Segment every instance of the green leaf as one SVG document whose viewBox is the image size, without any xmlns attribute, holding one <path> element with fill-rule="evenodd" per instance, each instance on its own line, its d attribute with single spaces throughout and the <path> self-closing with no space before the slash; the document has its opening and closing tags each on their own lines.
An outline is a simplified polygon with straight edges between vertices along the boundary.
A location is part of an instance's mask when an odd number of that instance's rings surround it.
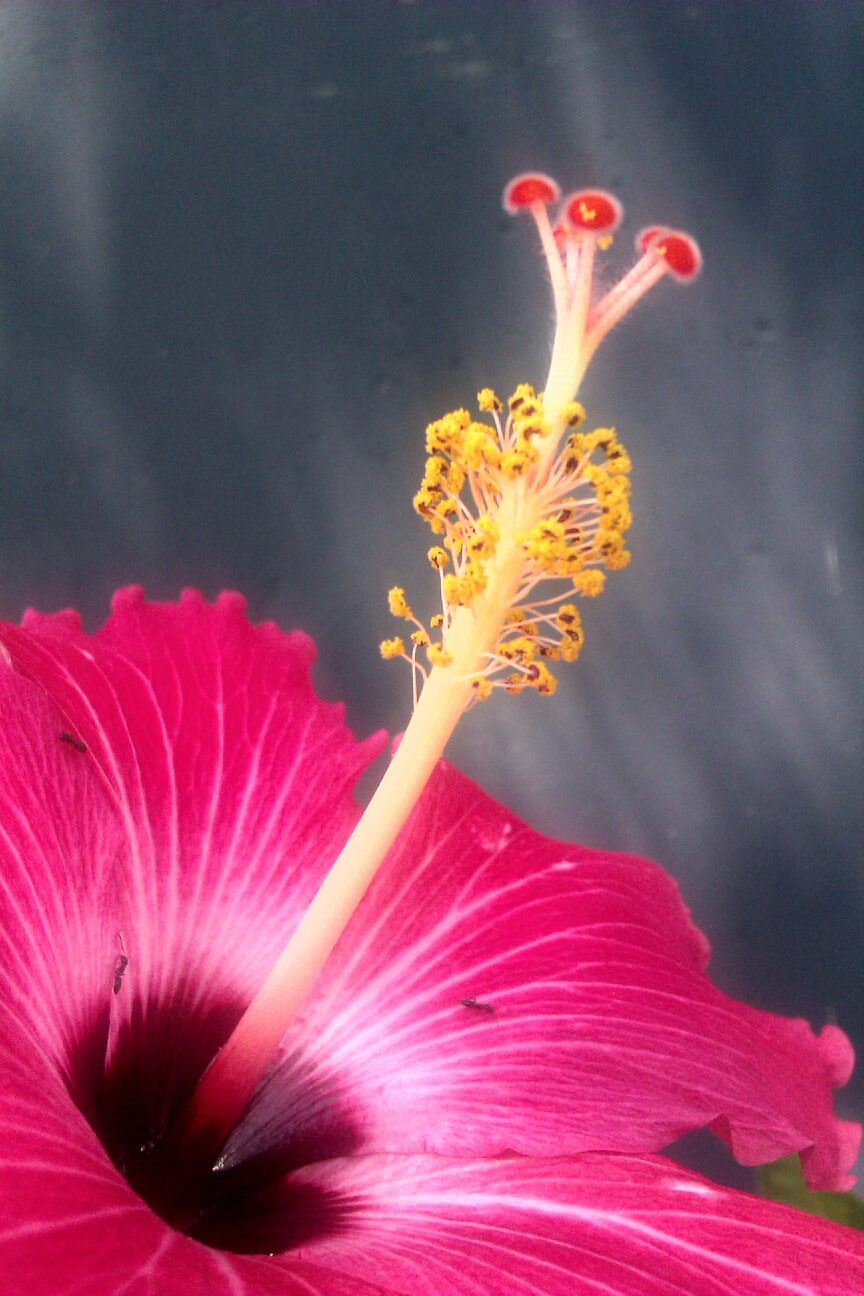
<svg viewBox="0 0 864 1296">
<path fill-rule="evenodd" d="M 789 1205 L 838 1223 L 864 1230 L 864 1201 L 849 1192 L 809 1191 L 802 1175 L 798 1154 L 758 1168 L 759 1192 L 766 1198 Z"/>
</svg>

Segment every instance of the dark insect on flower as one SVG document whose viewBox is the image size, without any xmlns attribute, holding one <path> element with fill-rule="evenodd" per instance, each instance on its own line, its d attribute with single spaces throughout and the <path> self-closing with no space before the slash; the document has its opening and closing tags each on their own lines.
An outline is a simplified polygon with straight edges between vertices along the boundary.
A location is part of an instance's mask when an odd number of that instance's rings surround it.
<svg viewBox="0 0 864 1296">
<path fill-rule="evenodd" d="M 85 753 L 89 750 L 87 744 L 73 734 L 67 731 L 61 731 L 58 736 L 59 740 L 69 745 L 79 752 Z"/>
<path fill-rule="evenodd" d="M 114 970 L 113 993 L 118 994 L 121 989 L 124 975 L 129 962 L 123 943 L 122 935 L 118 932 L 117 936 L 120 946 L 121 952 L 117 957 L 114 964 Z"/>
<path fill-rule="evenodd" d="M 464 1007 L 489 1013 L 494 1013 L 495 1009 L 491 1003 L 481 1002 L 472 997 L 470 998 L 464 998 L 460 1000 L 460 1004 Z"/>
</svg>

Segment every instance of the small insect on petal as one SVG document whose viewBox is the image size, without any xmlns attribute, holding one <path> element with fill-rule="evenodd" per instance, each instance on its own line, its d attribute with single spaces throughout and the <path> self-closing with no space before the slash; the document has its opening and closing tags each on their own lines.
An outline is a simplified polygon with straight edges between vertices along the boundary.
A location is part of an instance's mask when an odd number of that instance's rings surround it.
<svg viewBox="0 0 864 1296">
<path fill-rule="evenodd" d="M 126 954 L 122 936 L 118 931 L 117 938 L 120 945 L 121 952 L 117 957 L 115 961 L 114 968 L 113 994 L 117 995 L 121 988 L 126 969 L 130 960 Z"/>
<path fill-rule="evenodd" d="M 569 195 L 564 201 L 564 213 L 571 227 L 595 233 L 610 233 L 619 225 L 623 215 L 623 207 L 615 196 L 603 190 L 582 190 Z"/>
<path fill-rule="evenodd" d="M 58 734 L 58 739 L 72 747 L 77 751 L 85 754 L 88 750 L 87 744 L 73 734 L 67 731 L 63 731 Z"/>
<path fill-rule="evenodd" d="M 637 247 L 644 252 L 652 251 L 665 259 L 669 273 L 680 281 L 691 281 L 699 275 L 702 267 L 702 258 L 698 244 L 691 236 L 681 231 L 660 227 L 650 227 L 641 231 L 637 237 Z"/>
<path fill-rule="evenodd" d="M 505 188 L 502 199 L 505 210 L 512 215 L 529 208 L 538 203 L 545 205 L 555 202 L 560 195 L 560 188 L 554 180 L 544 173 L 532 172 L 519 174 L 510 181 Z"/>
<path fill-rule="evenodd" d="M 460 1000 L 460 1004 L 467 1008 L 489 1013 L 494 1013 L 494 1006 L 489 1003 L 479 1001 L 472 997 L 466 998 Z"/>
</svg>

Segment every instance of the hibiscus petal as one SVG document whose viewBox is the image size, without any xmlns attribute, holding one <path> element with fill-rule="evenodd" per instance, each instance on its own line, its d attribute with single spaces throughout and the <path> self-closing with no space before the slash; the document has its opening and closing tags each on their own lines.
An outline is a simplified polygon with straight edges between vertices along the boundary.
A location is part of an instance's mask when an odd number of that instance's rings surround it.
<svg viewBox="0 0 864 1296">
<path fill-rule="evenodd" d="M 262 1239 L 271 1225 L 277 1246 L 280 1220 L 294 1195 L 313 1186 L 329 1197 L 334 1226 L 329 1234 L 301 1247 L 300 1255 L 356 1277 L 375 1280 L 389 1292 L 426 1296 L 574 1296 L 743 1296 L 844 1296 L 864 1290 L 864 1238 L 860 1233 L 749 1195 L 718 1187 L 660 1157 L 586 1155 L 569 1158 L 507 1158 L 491 1161 L 454 1161 L 428 1156 L 384 1156 L 319 1163 L 292 1174 L 271 1197 L 271 1215 L 260 1217 Z M 281 1257 L 289 1273 L 297 1254 Z"/>
<path fill-rule="evenodd" d="M 831 1089 L 847 1079 L 853 1057 L 846 1036 L 832 1026 L 815 1038 L 806 1023 L 757 1012 L 717 991 L 702 969 L 709 952 L 669 878 L 651 862 L 559 843 L 535 833 L 457 772 L 443 764 L 327 967 L 302 1017 L 285 1039 L 285 1063 L 260 1093 L 255 1109 L 229 1146 L 229 1160 L 281 1142 L 301 1160 L 361 1151 L 431 1151 L 447 1155 L 494 1155 L 510 1149 L 532 1155 L 592 1150 L 655 1151 L 687 1130 L 710 1123 L 745 1164 L 762 1163 L 801 1148 L 811 1187 L 846 1188 L 860 1137 L 859 1127 L 834 1118 Z"/>
<path fill-rule="evenodd" d="M 117 1002 L 111 992 L 117 948 L 113 911 L 125 838 L 115 807 L 85 754 L 61 737 L 66 720 L 43 690 L 2 661 L 0 665 L 0 768 L 0 1111 L 0 1247 L 3 1296 L 101 1296 L 150 1290 L 169 1296 L 310 1294 L 363 1296 L 379 1289 L 298 1262 L 289 1278 L 262 1258 L 223 1256 L 174 1232 L 138 1199 L 112 1164 L 84 1113 L 99 1123 L 98 1101 L 111 1013 Z"/>
<path fill-rule="evenodd" d="M 116 861 L 125 841 L 112 805 L 83 755 L 62 741 L 63 717 L 43 691 L 0 662 L 0 767 L 4 771 L 0 786 L 0 1044 L 17 1063 L 29 1048 L 71 1081 L 73 1055 L 80 1073 L 92 1074 L 104 1061 L 113 975 L 112 963 L 118 948 L 111 922 L 111 899 L 116 883 Z"/>
<path fill-rule="evenodd" d="M 124 1004 L 133 996 L 162 1007 L 185 999 L 200 1019 L 214 1013 L 220 1022 L 210 1056 L 260 983 L 358 816 L 352 789 L 360 771 L 382 749 L 383 733 L 359 745 L 344 725 L 342 706 L 319 702 L 310 684 L 314 645 L 304 634 L 284 635 L 273 624 L 251 626 L 240 595 L 224 595 L 211 607 L 196 592 L 187 592 L 179 605 L 149 604 L 137 588 L 116 595 L 113 616 L 97 636 L 84 636 L 73 613 L 49 617 L 30 612 L 22 629 L 6 625 L 0 634 L 17 668 L 40 683 L 63 711 L 67 726 L 101 774 L 124 824 L 128 848 L 115 897 L 115 926 L 122 931 L 129 961 Z"/>
<path fill-rule="evenodd" d="M 111 1013 L 106 1072 L 104 1032 L 85 1068 L 80 1052 L 65 1063 L 76 1077 L 76 1095 L 116 1157 L 159 1136 L 248 1003 L 360 813 L 352 792 L 358 773 L 383 745 L 383 734 L 358 745 L 344 724 L 342 707 L 317 700 L 309 677 L 315 646 L 302 634 L 286 636 L 273 625 L 251 626 L 241 597 L 224 594 L 213 607 L 192 591 L 173 605 L 151 604 L 135 588 L 116 595 L 112 620 L 93 638 L 84 634 L 74 612 L 48 617 L 30 612 L 23 628 L 4 626 L 0 635 L 17 670 L 39 684 L 59 708 L 48 739 L 38 735 L 35 760 L 45 742 L 103 786 L 119 836 L 108 877 L 89 877 L 82 889 L 82 909 L 102 919 L 98 940 L 90 930 L 65 952 L 69 962 L 101 960 L 101 1011 Z M 61 899 L 68 886 L 64 861 L 47 859 L 29 884 L 37 901 L 45 891 Z M 65 785 L 54 790 L 57 813 L 74 822 L 80 797 Z M 74 853 L 89 862 L 93 846 L 82 823 Z M 127 962 L 115 996 L 109 993 L 121 953 Z M 84 1028 L 75 1013 L 64 1013 L 79 1036 Z M 21 745 L 33 747 L 34 733 L 23 732 Z"/>
</svg>

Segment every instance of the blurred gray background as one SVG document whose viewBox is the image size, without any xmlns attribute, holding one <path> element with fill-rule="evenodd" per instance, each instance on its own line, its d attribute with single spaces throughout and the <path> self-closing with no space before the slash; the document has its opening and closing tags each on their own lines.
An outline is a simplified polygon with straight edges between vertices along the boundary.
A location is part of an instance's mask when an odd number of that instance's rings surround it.
<svg viewBox="0 0 864 1296">
<path fill-rule="evenodd" d="M 727 990 L 773 1010 L 841 1022 L 864 1053 L 862 841 L 862 470 L 864 466 L 864 5 L 843 0 L 573 0 L 569 3 L 53 3 L 0 3 L 0 615 L 75 604 L 95 628 L 116 585 L 136 581 L 165 598 L 186 584 L 243 590 L 253 616 L 308 629 L 320 643 L 319 689 L 346 702 L 355 729 L 402 728 L 411 709 L 408 670 L 377 658 L 390 584 L 404 584 L 418 609 L 434 610 L 425 528 L 409 505 L 422 469 L 424 424 L 489 384 L 502 391 L 545 376 L 552 314 L 530 223 L 504 217 L 499 192 L 513 172 L 541 167 L 570 188 L 591 184 L 616 190 L 629 214 L 610 264 L 630 265 L 630 236 L 645 223 L 684 225 L 700 238 L 707 268 L 693 289 L 664 282 L 602 348 L 582 393 L 594 421 L 616 424 L 635 461 L 634 561 L 586 611 L 587 648 L 552 700 L 497 698 L 471 714 L 452 745 L 452 759 L 544 832 L 658 858 L 675 876 L 715 947 L 714 975 Z M 845 1112 L 864 1116 L 864 1082 L 841 1098 Z"/>
</svg>

